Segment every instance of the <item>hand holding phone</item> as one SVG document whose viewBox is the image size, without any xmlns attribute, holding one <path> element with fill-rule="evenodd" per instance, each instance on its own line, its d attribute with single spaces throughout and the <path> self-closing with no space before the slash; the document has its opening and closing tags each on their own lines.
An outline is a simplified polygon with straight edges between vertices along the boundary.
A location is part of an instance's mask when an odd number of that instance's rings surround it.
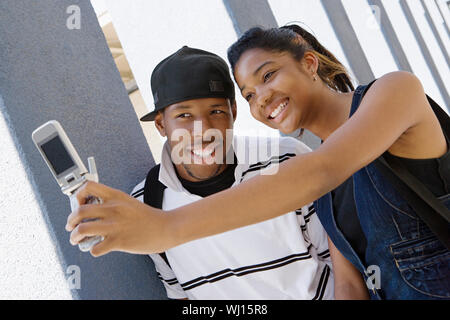
<svg viewBox="0 0 450 320">
<path fill-rule="evenodd" d="M 79 243 L 79 249 L 84 252 L 88 252 L 94 246 L 105 239 L 101 236 L 93 236 L 95 237 L 90 237 L 84 238 L 86 239 Z M 74 211 L 78 209 L 79 205 L 78 201 L 75 195 L 75 193 L 74 193 L 70 196 L 69 197 L 72 211 Z M 93 204 L 102 203 L 101 199 L 99 199 L 95 197 L 89 197 L 91 198 L 87 199 L 86 204 Z M 92 220 L 86 219 L 88 220 L 84 220 L 81 222 L 87 222 Z"/>
<path fill-rule="evenodd" d="M 32 139 L 48 166 L 58 184 L 61 188 L 61 191 L 69 197 L 72 211 L 76 210 L 79 205 L 75 195 L 76 191 L 89 180 L 98 182 L 98 176 L 94 158 L 92 157 L 88 158 L 89 168 L 89 173 L 85 166 L 59 122 L 54 119 L 44 124 L 35 130 L 32 134 Z M 89 237 L 82 241 L 79 245 L 80 250 L 84 252 L 90 251 L 93 246 L 104 240 L 102 236 Z M 96 203 L 101 203 L 101 199 L 91 197 L 87 203 L 95 204 Z"/>
</svg>

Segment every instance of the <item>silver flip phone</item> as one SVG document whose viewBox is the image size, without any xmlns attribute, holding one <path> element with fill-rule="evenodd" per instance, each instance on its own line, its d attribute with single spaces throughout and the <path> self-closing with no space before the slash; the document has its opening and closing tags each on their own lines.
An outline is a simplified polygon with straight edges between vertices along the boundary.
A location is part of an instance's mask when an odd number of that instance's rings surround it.
<svg viewBox="0 0 450 320">
<path fill-rule="evenodd" d="M 89 172 L 87 171 L 85 166 L 59 122 L 55 120 L 51 120 L 38 128 L 32 133 L 32 139 L 61 189 L 61 191 L 69 197 L 72 211 L 78 209 L 78 202 L 75 196 L 75 192 L 88 180 L 98 182 L 98 176 L 94 158 L 92 157 L 88 158 Z M 93 246 L 105 239 L 102 236 L 86 237 L 79 245 L 80 250 L 84 252 L 90 251 Z M 88 202 L 92 204 L 101 203 L 101 199 L 94 198 L 90 198 Z"/>
</svg>

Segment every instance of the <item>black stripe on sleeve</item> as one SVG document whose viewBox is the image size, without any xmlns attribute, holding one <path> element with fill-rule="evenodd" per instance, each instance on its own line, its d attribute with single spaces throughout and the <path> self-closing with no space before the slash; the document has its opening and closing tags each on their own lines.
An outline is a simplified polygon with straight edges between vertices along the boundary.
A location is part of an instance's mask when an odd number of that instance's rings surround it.
<svg viewBox="0 0 450 320">
<path fill-rule="evenodd" d="M 271 163 L 275 161 L 275 160 L 279 160 L 285 157 L 290 157 L 288 158 L 294 157 L 297 155 L 293 153 L 287 153 L 280 156 L 273 156 L 267 160 L 262 162 L 258 162 L 249 166 L 249 168 L 253 168 L 257 167 L 266 166 Z"/>
<path fill-rule="evenodd" d="M 314 206 L 312 205 L 308 207 L 308 212 L 304 217 L 304 219 L 306 219 L 310 217 L 310 216 L 316 212 Z M 302 208 L 296 210 L 295 211 L 297 215 L 301 215 L 303 214 L 302 209 Z"/>
<path fill-rule="evenodd" d="M 326 250 L 320 253 L 318 253 L 318 256 L 322 258 L 326 258 L 330 257 L 330 254 L 329 249 L 326 249 Z"/>
<path fill-rule="evenodd" d="M 316 295 L 311 299 L 314 300 L 321 300 L 325 291 L 326 286 L 328 281 L 330 271 L 328 265 L 325 265 L 320 278 L 318 288 L 317 286 Z"/>
<path fill-rule="evenodd" d="M 174 285 L 174 284 L 178 283 L 178 282 L 177 278 L 168 279 L 164 279 L 159 272 L 157 274 L 159 279 L 165 282 L 170 285 Z"/>
<path fill-rule="evenodd" d="M 140 192 L 142 193 L 139 193 L 133 196 L 133 197 L 137 199 L 138 198 L 144 195 L 144 192 Z"/>
<path fill-rule="evenodd" d="M 143 188 L 137 190 L 130 195 L 134 197 L 136 198 L 142 194 L 143 194 L 144 190 L 144 187 L 141 187 Z"/>
<path fill-rule="evenodd" d="M 324 293 L 325 293 L 328 282 L 328 281 L 330 274 L 330 269 L 328 265 L 326 265 L 326 275 L 324 280 L 324 284 L 323 284 L 321 293 L 318 299 L 321 300 L 323 299 Z"/>
<path fill-rule="evenodd" d="M 278 156 L 272 157 L 268 160 L 264 162 L 259 162 L 255 164 L 249 166 L 249 169 L 243 172 L 243 173 L 240 180 L 242 182 L 243 179 L 246 174 L 255 171 L 261 170 L 268 167 L 269 165 L 278 163 L 278 164 L 283 162 L 284 161 L 296 156 L 296 154 L 288 153 L 281 156 Z"/>
<path fill-rule="evenodd" d="M 305 219 L 309 218 L 309 217 L 315 213 L 316 213 L 315 209 L 313 205 L 311 205 L 308 209 L 308 214 L 303 218 Z"/>
</svg>

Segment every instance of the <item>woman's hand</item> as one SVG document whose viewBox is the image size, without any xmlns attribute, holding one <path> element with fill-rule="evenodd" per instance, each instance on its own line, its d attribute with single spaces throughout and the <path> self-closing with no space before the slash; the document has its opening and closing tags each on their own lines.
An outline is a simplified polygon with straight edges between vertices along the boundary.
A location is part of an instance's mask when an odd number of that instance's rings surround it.
<svg viewBox="0 0 450 320">
<path fill-rule="evenodd" d="M 329 250 L 333 266 L 335 298 L 337 300 L 366 300 L 370 299 L 367 287 L 361 274 L 353 264 L 343 256 L 335 246 L 332 241 L 328 237 Z"/>
<path fill-rule="evenodd" d="M 174 239 L 170 233 L 169 226 L 169 214 L 149 206 L 120 191 L 101 184 L 89 181 L 75 194 L 80 207 L 69 215 L 66 226 L 66 230 L 71 232 L 70 241 L 72 245 L 76 245 L 86 237 L 101 235 L 105 239 L 91 249 L 91 254 L 96 257 L 106 254 L 112 251 L 120 251 L 138 254 L 147 254 L 164 251 L 174 245 Z M 103 204 L 87 204 L 88 198 L 93 196 L 102 200 Z M 97 219 L 93 221 L 82 222 L 88 219 Z"/>
</svg>

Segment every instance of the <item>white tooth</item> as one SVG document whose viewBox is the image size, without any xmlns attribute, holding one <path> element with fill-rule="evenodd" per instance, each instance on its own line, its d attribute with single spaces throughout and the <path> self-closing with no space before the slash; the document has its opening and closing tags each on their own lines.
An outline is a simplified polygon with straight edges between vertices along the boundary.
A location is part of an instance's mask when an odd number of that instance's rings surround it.
<svg viewBox="0 0 450 320">
<path fill-rule="evenodd" d="M 270 116 L 272 117 L 270 118 L 276 118 L 282 110 L 286 107 L 287 103 L 287 102 L 280 105 L 272 112 Z"/>
<path fill-rule="evenodd" d="M 206 150 L 193 150 L 193 153 L 196 155 L 200 157 L 205 157 L 211 155 L 214 150 L 208 150 L 204 149 Z"/>
<path fill-rule="evenodd" d="M 270 116 L 273 118 L 275 118 L 279 111 L 280 107 L 277 108 L 272 112 Z"/>
</svg>

